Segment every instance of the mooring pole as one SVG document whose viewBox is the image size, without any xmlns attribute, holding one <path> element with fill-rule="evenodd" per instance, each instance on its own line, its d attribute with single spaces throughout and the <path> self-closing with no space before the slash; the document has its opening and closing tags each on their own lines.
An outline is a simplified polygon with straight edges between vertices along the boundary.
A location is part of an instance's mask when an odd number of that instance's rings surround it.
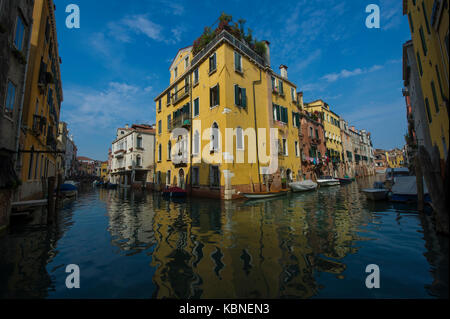
<svg viewBox="0 0 450 319">
<path fill-rule="evenodd" d="M 47 215 L 47 223 L 49 224 L 53 222 L 55 206 L 54 195 L 55 181 L 55 177 L 53 176 L 48 178 L 48 196 Z"/>
</svg>

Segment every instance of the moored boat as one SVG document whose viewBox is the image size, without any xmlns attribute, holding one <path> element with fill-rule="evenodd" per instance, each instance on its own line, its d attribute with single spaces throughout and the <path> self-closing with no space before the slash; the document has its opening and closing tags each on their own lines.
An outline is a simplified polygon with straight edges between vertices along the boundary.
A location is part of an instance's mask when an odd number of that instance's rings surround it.
<svg viewBox="0 0 450 319">
<path fill-rule="evenodd" d="M 78 188 L 74 185 L 69 183 L 65 183 L 60 186 L 60 193 L 66 197 L 72 197 L 77 196 L 78 192 Z"/>
<path fill-rule="evenodd" d="M 331 186 L 340 185 L 340 181 L 339 180 L 334 178 L 330 176 L 324 176 L 317 179 L 317 183 L 321 186 Z"/>
<path fill-rule="evenodd" d="M 417 193 L 416 176 L 400 176 L 396 177 L 389 196 L 389 200 L 396 202 L 416 202 L 418 198 Z M 425 202 L 431 202 L 431 201 L 426 184 L 427 183 L 423 183 L 423 187 L 424 199 Z"/>
<path fill-rule="evenodd" d="M 318 184 L 314 182 L 311 180 L 306 180 L 304 181 L 299 181 L 290 183 L 289 185 L 293 192 L 300 192 L 309 191 L 317 189 Z"/>
<path fill-rule="evenodd" d="M 385 200 L 389 191 L 387 189 L 381 188 L 368 188 L 366 189 L 362 189 L 362 191 L 366 196 L 369 199 L 375 201 L 381 200 Z"/>
<path fill-rule="evenodd" d="M 352 179 L 348 177 L 343 177 L 345 178 L 338 178 L 339 181 L 341 185 L 344 184 L 349 184 L 353 182 L 353 179 Z"/>
<path fill-rule="evenodd" d="M 289 191 L 290 190 L 285 189 L 284 190 L 276 191 L 262 192 L 242 193 L 240 194 L 243 196 L 247 198 L 248 199 L 258 199 L 269 198 L 286 195 Z"/>
</svg>

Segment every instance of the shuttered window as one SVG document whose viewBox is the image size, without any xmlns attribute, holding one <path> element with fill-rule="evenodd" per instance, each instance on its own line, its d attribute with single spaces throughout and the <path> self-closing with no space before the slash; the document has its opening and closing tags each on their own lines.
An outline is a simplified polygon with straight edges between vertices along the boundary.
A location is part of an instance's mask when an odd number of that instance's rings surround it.
<svg viewBox="0 0 450 319">
<path fill-rule="evenodd" d="M 194 105 L 193 116 L 195 117 L 199 115 L 199 98 L 196 98 L 194 101 Z"/>
<path fill-rule="evenodd" d="M 220 104 L 220 100 L 219 93 L 220 93 L 219 84 L 217 84 L 217 85 L 211 88 L 210 89 L 210 107 L 212 107 L 216 106 Z"/>
<path fill-rule="evenodd" d="M 246 90 L 245 88 L 242 88 L 237 85 L 235 85 L 235 105 L 237 106 L 244 107 L 244 109 L 247 105 Z"/>
<path fill-rule="evenodd" d="M 242 57 L 239 53 L 235 52 L 234 51 L 235 69 L 237 71 L 242 72 Z"/>
</svg>

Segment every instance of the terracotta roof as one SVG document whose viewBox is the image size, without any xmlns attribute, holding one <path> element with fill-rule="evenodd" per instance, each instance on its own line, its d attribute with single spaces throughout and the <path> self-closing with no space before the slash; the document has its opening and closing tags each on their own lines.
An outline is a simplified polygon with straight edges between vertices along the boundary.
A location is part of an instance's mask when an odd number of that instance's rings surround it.
<svg viewBox="0 0 450 319">
<path fill-rule="evenodd" d="M 92 159 L 87 157 L 81 156 L 77 157 L 77 160 L 82 161 L 95 161 Z"/>
</svg>

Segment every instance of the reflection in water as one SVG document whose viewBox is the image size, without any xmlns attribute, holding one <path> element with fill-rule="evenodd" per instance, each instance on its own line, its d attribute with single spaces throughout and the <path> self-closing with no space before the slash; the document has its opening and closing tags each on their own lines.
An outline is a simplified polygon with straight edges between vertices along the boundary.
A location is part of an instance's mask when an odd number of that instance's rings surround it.
<svg viewBox="0 0 450 319">
<path fill-rule="evenodd" d="M 126 190 L 93 189 L 81 194 L 78 200 L 66 206 L 60 213 L 57 226 L 30 226 L 15 228 L 0 240 L 0 297 L 79 298 L 304 298 L 319 297 L 448 297 L 448 242 L 435 234 L 429 216 L 416 214 L 410 206 L 395 207 L 390 203 L 367 202 L 359 188 L 371 184 L 373 180 L 361 180 L 351 185 L 323 188 L 311 193 L 290 194 L 286 197 L 255 201 L 238 201 L 228 202 L 194 198 L 175 202 L 167 201 L 156 194 Z M 382 289 L 370 290 L 365 287 L 365 266 L 371 263 L 379 264 L 383 280 Z M 71 263 L 79 264 L 81 271 L 81 289 L 70 291 L 65 288 L 65 266 Z"/>
</svg>

